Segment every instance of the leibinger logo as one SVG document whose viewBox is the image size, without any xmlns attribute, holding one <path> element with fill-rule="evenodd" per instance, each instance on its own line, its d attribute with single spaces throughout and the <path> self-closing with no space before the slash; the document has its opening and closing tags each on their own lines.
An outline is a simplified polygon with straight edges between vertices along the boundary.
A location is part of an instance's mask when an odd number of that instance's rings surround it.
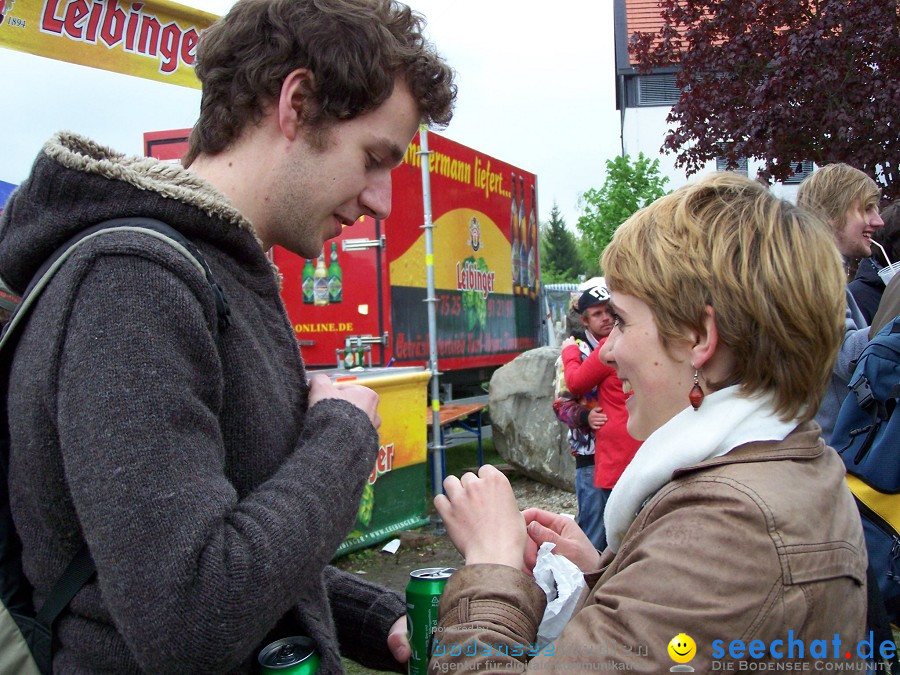
<svg viewBox="0 0 900 675">
<path fill-rule="evenodd" d="M 855 644 L 844 644 L 839 634 L 834 634 L 831 639 L 815 639 L 808 641 L 796 638 L 793 630 L 789 630 L 787 640 L 777 639 L 768 643 L 758 639 L 748 641 L 715 639 L 711 645 L 711 670 L 723 672 L 732 671 L 865 671 L 868 666 L 876 671 L 887 672 L 886 666 L 880 660 L 891 659 L 896 652 L 896 645 L 889 639 L 876 646 L 873 632 L 869 632 L 867 637 Z M 878 662 L 873 665 L 865 662 L 874 657 Z M 687 637 L 682 634 L 673 638 L 673 642 L 679 637 Z"/>
</svg>

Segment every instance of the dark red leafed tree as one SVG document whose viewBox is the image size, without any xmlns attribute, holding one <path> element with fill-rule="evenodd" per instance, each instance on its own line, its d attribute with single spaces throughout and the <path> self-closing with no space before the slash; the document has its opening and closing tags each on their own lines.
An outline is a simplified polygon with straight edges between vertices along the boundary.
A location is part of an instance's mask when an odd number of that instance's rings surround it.
<svg viewBox="0 0 900 675">
<path fill-rule="evenodd" d="M 792 176 L 791 164 L 810 159 L 820 165 L 841 160 L 868 173 L 884 188 L 885 198 L 900 198 L 900 0 L 659 0 L 663 26 L 655 33 L 633 33 L 628 47 L 641 73 L 660 67 L 680 66 L 676 79 L 682 93 L 671 112 L 663 149 L 677 153 L 676 164 L 694 174 L 708 160 L 724 156 L 734 168 L 741 157 L 765 160 L 762 178 L 783 180 Z"/>
</svg>

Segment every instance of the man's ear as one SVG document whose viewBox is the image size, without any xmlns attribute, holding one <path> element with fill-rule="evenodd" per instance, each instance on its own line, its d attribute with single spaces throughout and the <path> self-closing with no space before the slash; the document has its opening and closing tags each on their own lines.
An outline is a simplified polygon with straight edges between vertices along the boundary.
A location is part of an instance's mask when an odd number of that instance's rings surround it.
<svg viewBox="0 0 900 675">
<path fill-rule="evenodd" d="M 297 137 L 300 128 L 303 124 L 304 113 L 312 104 L 312 94 L 314 90 L 314 75 L 307 69 L 301 68 L 293 71 L 286 76 L 282 84 L 277 106 L 277 121 L 282 134 L 289 140 L 293 140 Z"/>
<path fill-rule="evenodd" d="M 702 331 L 698 332 L 692 332 L 693 345 L 691 348 L 691 362 L 695 368 L 702 368 L 714 355 L 718 346 L 718 333 L 715 318 L 715 309 L 710 305 L 706 305 L 704 309 L 704 315 L 702 321 Z"/>
</svg>

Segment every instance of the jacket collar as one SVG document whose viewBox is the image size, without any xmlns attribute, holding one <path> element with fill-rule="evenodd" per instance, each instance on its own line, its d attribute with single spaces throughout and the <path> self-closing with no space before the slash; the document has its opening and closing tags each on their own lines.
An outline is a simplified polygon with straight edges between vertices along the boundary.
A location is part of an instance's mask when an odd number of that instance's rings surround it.
<svg viewBox="0 0 900 675">
<path fill-rule="evenodd" d="M 789 460 L 807 461 L 816 459 L 824 454 L 826 447 L 821 437 L 821 429 L 816 422 L 806 422 L 801 424 L 782 441 L 755 441 L 738 446 L 726 454 L 708 459 L 702 462 L 675 470 L 672 475 L 673 479 L 701 470 L 712 467 L 743 463 Z"/>
</svg>

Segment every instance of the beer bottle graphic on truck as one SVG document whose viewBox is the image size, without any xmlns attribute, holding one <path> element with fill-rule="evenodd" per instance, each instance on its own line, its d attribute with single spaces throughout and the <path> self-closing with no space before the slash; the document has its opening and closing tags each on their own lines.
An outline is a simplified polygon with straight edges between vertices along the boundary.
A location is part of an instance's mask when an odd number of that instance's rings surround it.
<svg viewBox="0 0 900 675">
<path fill-rule="evenodd" d="M 341 267 L 338 261 L 337 246 L 336 242 L 331 243 L 330 263 L 327 272 L 328 297 L 330 303 L 340 303 L 342 300 L 342 272 Z"/>
<path fill-rule="evenodd" d="M 306 304 L 314 304 L 314 270 L 315 270 L 312 259 L 306 259 L 302 274 L 301 282 L 303 303 Z"/>
<path fill-rule="evenodd" d="M 342 299 L 342 270 L 338 260 L 336 241 L 331 243 L 330 263 L 326 270 L 324 252 L 318 257 L 314 267 L 312 259 L 306 259 L 301 278 L 301 283 L 303 303 L 319 306 L 341 303 Z"/>
<path fill-rule="evenodd" d="M 313 277 L 314 277 L 313 292 L 315 306 L 325 306 L 329 304 L 328 289 L 327 272 L 324 261 L 324 250 L 318 257 Z"/>
</svg>

